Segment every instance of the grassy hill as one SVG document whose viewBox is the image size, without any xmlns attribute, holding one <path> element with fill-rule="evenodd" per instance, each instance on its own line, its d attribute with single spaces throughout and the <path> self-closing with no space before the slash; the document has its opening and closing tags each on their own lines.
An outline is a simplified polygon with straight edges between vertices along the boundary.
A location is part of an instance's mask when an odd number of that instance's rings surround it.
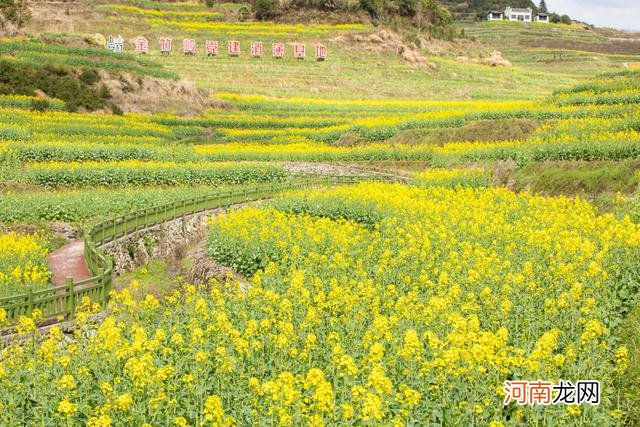
<svg viewBox="0 0 640 427">
<path fill-rule="evenodd" d="M 42 4 L 26 31 L 37 34 L 49 45 L 56 42 L 75 45 L 97 33 L 122 33 L 131 51 L 134 37 L 144 35 L 150 40 L 152 52 L 143 59 L 135 59 L 129 55 L 113 56 L 112 64 L 102 64 L 105 68 L 114 69 L 138 67 L 140 72 L 175 76 L 195 82 L 198 86 L 210 92 L 227 91 L 275 96 L 295 96 L 355 99 L 375 98 L 460 99 L 539 99 L 550 94 L 555 88 L 575 84 L 594 73 L 622 69 L 624 62 L 633 62 L 633 56 L 609 49 L 613 45 L 609 38 L 588 29 L 561 25 L 481 24 L 460 24 L 457 30 L 465 35 L 449 43 L 422 37 L 408 30 L 402 30 L 388 38 L 380 37 L 380 30 L 367 23 L 336 24 L 331 22 L 308 24 L 296 24 L 240 21 L 247 6 L 240 4 L 216 4 L 211 8 L 198 4 L 141 1 L 125 4 L 100 2 L 75 4 L 67 11 L 55 5 Z M 320 41 L 328 46 L 329 61 L 318 63 L 309 58 L 305 61 L 296 61 L 290 57 L 277 61 L 267 56 L 261 59 L 248 59 L 247 50 L 251 41 L 263 41 L 268 54 L 271 42 L 280 41 L 287 43 L 300 42 L 311 46 Z M 207 58 L 200 54 L 190 58 L 179 54 L 180 44 L 183 37 L 220 40 L 224 44 L 227 40 L 238 39 L 243 47 L 243 58 L 230 58 L 223 54 L 215 58 Z M 490 55 L 492 50 L 500 50 L 513 67 L 499 69 L 477 64 Z M 168 57 L 159 57 L 156 40 L 162 36 L 174 37 L 176 53 Z M 39 48 L 48 52 L 45 58 L 41 53 L 39 60 L 59 60 L 63 47 L 51 46 Z M 79 63 L 96 60 L 92 51 L 80 60 L 81 50 L 75 50 L 63 61 Z M 32 44 L 22 49 L 13 49 L 17 57 L 34 56 Z M 577 50 L 574 42 L 597 47 L 598 52 Z M 419 61 L 407 61 L 398 51 L 410 51 Z"/>
<path fill-rule="evenodd" d="M 207 197 L 231 190 L 246 194 L 314 175 L 384 172 L 402 183 L 370 183 L 306 192 L 286 192 L 252 206 L 224 209 L 187 219 L 208 222 L 209 242 L 196 242 L 201 234 L 180 218 L 161 235 L 145 235 L 131 214 L 101 230 L 130 228 L 136 236 L 110 244 L 118 271 L 144 267 L 118 279 L 106 317 L 90 315 L 100 309 L 84 300 L 72 335 L 53 327 L 45 338 L 36 333 L 37 310 L 20 317 L 14 340 L 0 341 L 0 425 L 22 425 L 39 418 L 45 425 L 199 425 L 268 424 L 317 425 L 638 425 L 640 418 L 639 317 L 640 209 L 640 72 L 632 38 L 579 26 L 458 22 L 453 40 L 438 40 L 401 25 L 376 26 L 358 14 L 298 12 L 272 23 L 249 20 L 245 4 L 198 4 L 135 0 L 38 3 L 33 20 L 19 36 L 0 40 L 0 74 L 0 291 L 14 307 L 34 307 L 33 285 L 49 288 L 46 252 L 80 236 L 86 225 L 143 208 L 145 221 L 159 221 L 157 205 L 173 203 L 166 215 L 176 219 L 189 197 Z M 503 384 L 507 379 L 597 379 L 604 385 L 599 405 L 504 406 Z M 327 44 L 328 61 L 250 58 L 246 51 L 251 41 L 273 42 Z M 184 37 L 222 41 L 240 40 L 243 52 L 239 58 L 179 54 Z M 123 35 L 127 53 L 113 54 L 93 43 L 95 33 Z M 95 112 L 75 102 L 77 87 L 105 101 Z M 142 34 L 151 41 L 150 55 L 132 54 L 133 39 Z M 174 38 L 174 53 L 160 56 L 156 41 L 162 36 Z M 226 277 L 223 285 L 203 276 L 210 267 Z M 1 306 L 0 329 L 13 319 Z M 184 282 L 182 278 L 208 282 L 202 290 Z M 188 263 L 205 269 L 187 275 Z M 248 280 L 230 282 L 234 271 Z M 68 296 L 73 305 L 82 293 Z M 128 282 L 143 277 L 144 285 Z"/>
<path fill-rule="evenodd" d="M 495 10 L 504 11 L 507 6 L 525 8 L 529 7 L 536 11 L 538 4 L 530 0 L 467 0 L 463 1 L 457 0 L 444 0 L 440 2 L 449 9 L 457 19 L 467 19 L 474 20 L 479 17 L 484 18 L 488 11 Z"/>
<path fill-rule="evenodd" d="M 164 197 L 163 185 L 200 185 L 219 178 L 201 174 L 211 161 L 264 161 L 357 162 L 405 173 L 426 167 L 488 162 L 490 171 L 501 160 L 515 161 L 518 172 L 509 171 L 503 181 L 518 180 L 511 188 L 571 194 L 581 191 L 594 197 L 605 193 L 601 207 L 612 210 L 610 194 L 618 189 L 633 195 L 635 180 L 616 178 L 614 185 L 565 185 L 568 179 L 576 181 L 581 172 L 563 175 L 577 161 L 615 162 L 635 158 L 636 121 L 634 113 L 637 74 L 591 80 L 597 73 L 622 73 L 639 60 L 627 52 L 637 43 L 631 36 L 574 25 L 457 22 L 455 40 L 435 40 L 406 29 L 379 28 L 364 20 L 333 16 L 301 24 L 302 14 L 290 22 L 262 22 L 246 20 L 243 4 L 216 4 L 211 9 L 201 4 L 145 1 L 73 3 L 68 11 L 56 4 L 42 4 L 22 37 L 0 40 L 0 60 L 18 64 L 48 64 L 66 68 L 79 79 L 87 69 L 113 75 L 108 83 L 125 94 L 108 101 L 115 104 L 129 95 L 131 105 L 151 105 L 162 99 L 155 110 L 186 103 L 184 80 L 194 82 L 202 98 L 188 110 L 190 118 L 164 114 L 112 116 L 68 115 L 52 111 L 70 107 L 67 102 L 51 99 L 47 121 L 31 109 L 36 97 L 2 96 L 3 122 L 9 125 L 0 136 L 4 150 L 3 186 L 8 191 L 40 192 L 46 186 L 59 186 L 53 205 L 73 206 L 78 197 L 98 197 L 85 187 L 99 183 L 107 187 L 142 185 L 151 197 Z M 325 43 L 329 49 L 328 61 L 271 59 L 268 46 L 275 41 L 290 43 Z M 234 38 L 241 41 L 243 52 L 239 58 L 180 54 L 181 40 L 186 37 L 198 40 L 213 39 L 223 43 Z M 127 53 L 113 54 L 92 44 L 94 33 L 121 34 L 127 42 Z M 265 171 L 252 163 L 245 179 L 268 179 L 283 172 L 279 166 Z M 134 37 L 144 34 L 152 43 L 149 55 L 132 54 Z M 174 54 L 160 56 L 156 41 L 162 36 L 174 38 Z M 492 67 L 482 62 L 498 49 L 512 67 Z M 264 58 L 248 58 L 248 43 L 258 40 L 266 44 Z M 65 207 L 58 218 L 88 219 L 97 213 L 69 213 Z M 558 177 L 555 184 L 535 178 L 543 168 Z M 21 213 L 29 210 L 30 194 L 18 196 Z M 64 162 L 74 162 L 75 176 L 65 176 Z M 596 153 L 584 147 L 594 139 L 603 143 Z M 146 161 L 163 171 L 144 181 L 150 167 Z M 581 165 L 586 180 L 599 173 Z M 116 199 L 119 193 L 110 189 L 99 197 Z M 66 193 L 66 188 L 80 187 L 81 196 Z M 620 166 L 621 178 L 635 163 Z M 591 102 L 593 87 L 598 88 L 597 101 Z M 571 88 L 588 88 L 581 92 L 563 92 Z M 179 172 L 188 164 L 189 174 Z"/>
<path fill-rule="evenodd" d="M 640 50 L 640 39 L 632 38 L 635 36 L 617 32 L 605 33 L 601 30 L 593 29 L 577 24 L 569 26 L 562 24 L 541 24 L 535 23 L 527 24 L 507 22 L 458 23 L 458 28 L 468 36 L 487 46 L 497 49 L 517 67 L 533 72 L 540 72 L 548 77 L 547 86 L 551 89 L 562 85 L 562 78 L 575 82 L 603 72 L 626 69 L 631 64 L 637 62 L 639 58 L 637 54 Z"/>
</svg>

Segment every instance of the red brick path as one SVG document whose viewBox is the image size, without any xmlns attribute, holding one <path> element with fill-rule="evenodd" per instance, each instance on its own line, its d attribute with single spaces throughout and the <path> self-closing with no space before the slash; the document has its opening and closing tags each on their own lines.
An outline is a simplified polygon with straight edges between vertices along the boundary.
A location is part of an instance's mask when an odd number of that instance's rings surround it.
<svg viewBox="0 0 640 427">
<path fill-rule="evenodd" d="M 72 277 L 75 281 L 79 281 L 93 277 L 89 271 L 84 258 L 84 240 L 76 240 L 53 252 L 48 257 L 48 262 L 49 268 L 52 273 L 52 278 L 51 283 L 56 286 L 64 284 L 67 277 Z"/>
</svg>

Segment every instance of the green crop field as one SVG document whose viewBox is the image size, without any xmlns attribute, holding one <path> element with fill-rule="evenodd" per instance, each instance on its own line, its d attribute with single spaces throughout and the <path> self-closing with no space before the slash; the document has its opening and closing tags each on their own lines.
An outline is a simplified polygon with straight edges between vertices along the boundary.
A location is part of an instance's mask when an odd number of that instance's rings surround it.
<svg viewBox="0 0 640 427">
<path fill-rule="evenodd" d="M 634 35 L 582 25 L 454 21 L 449 33 L 437 35 L 406 25 L 406 21 L 373 22 L 363 10 L 322 12 L 293 6 L 275 20 L 256 20 L 250 3 L 191 3 L 130 0 L 31 4 L 31 19 L 11 36 L 0 39 L 0 332 L 0 425 L 314 425 L 490 425 L 636 425 L 640 420 L 638 296 L 640 291 L 640 51 Z M 600 390 L 577 401 L 553 402 L 561 382 L 576 391 L 577 381 L 599 381 Z M 550 396 L 528 394 L 529 402 L 515 402 L 514 383 L 537 380 Z M 123 36 L 126 52 L 116 54 L 95 43 L 95 34 Z M 204 54 L 204 40 L 219 40 L 221 53 L 213 58 Z M 138 35 L 148 38 L 150 53 L 134 53 L 133 42 Z M 184 38 L 197 40 L 196 55 L 181 54 Z M 173 53 L 160 55 L 158 39 L 172 37 Z M 286 43 L 284 59 L 271 58 L 271 43 Z M 291 56 L 294 42 L 308 46 L 304 61 Z M 241 43 L 240 57 L 226 55 L 227 40 Z M 314 60 L 316 42 L 328 46 L 326 61 Z M 264 57 L 251 58 L 248 46 L 263 41 Z"/>
</svg>

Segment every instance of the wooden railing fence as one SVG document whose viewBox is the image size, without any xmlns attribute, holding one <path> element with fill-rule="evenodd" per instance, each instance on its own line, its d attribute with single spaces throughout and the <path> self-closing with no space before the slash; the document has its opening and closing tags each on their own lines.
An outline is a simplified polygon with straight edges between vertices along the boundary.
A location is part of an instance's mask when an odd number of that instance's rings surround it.
<svg viewBox="0 0 640 427">
<path fill-rule="evenodd" d="M 85 247 L 84 254 L 88 268 L 93 276 L 85 280 L 75 281 L 68 277 L 65 284 L 12 296 L 0 298 L 0 308 L 4 308 L 9 323 L 13 323 L 22 315 L 29 316 L 36 308 L 41 311 L 44 319 L 52 320 L 61 317 L 72 319 L 78 306 L 86 296 L 93 302 L 105 304 L 108 300 L 113 280 L 113 266 L 111 258 L 104 251 L 105 244 L 124 238 L 134 233 L 151 228 L 159 224 L 197 213 L 247 202 L 269 198 L 282 191 L 294 189 L 322 187 L 334 185 L 355 183 L 365 180 L 394 181 L 393 176 L 381 174 L 355 176 L 304 176 L 286 181 L 219 191 L 206 196 L 191 198 L 128 213 L 96 224 L 86 230 L 84 238 Z"/>
</svg>

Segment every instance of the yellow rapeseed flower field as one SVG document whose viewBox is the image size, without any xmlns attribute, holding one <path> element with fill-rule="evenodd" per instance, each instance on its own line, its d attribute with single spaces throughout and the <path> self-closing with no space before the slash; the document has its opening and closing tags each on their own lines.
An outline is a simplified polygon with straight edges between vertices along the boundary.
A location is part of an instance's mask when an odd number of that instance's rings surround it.
<svg viewBox="0 0 640 427">
<path fill-rule="evenodd" d="M 44 243 L 43 239 L 37 236 L 9 232 L 0 234 L 0 298 L 24 293 L 30 289 L 37 290 L 47 285 L 49 274 L 46 264 L 46 257 L 48 250 Z"/>
<path fill-rule="evenodd" d="M 598 379 L 609 388 L 612 376 L 628 364 L 628 353 L 613 333 L 625 281 L 620 278 L 637 264 L 640 247 L 640 226 L 600 214 L 584 200 L 515 194 L 505 189 L 413 187 L 396 184 L 365 183 L 354 186 L 286 194 L 263 207 L 247 207 L 210 220 L 209 255 L 245 274 L 246 281 L 229 280 L 201 287 L 185 284 L 162 299 L 142 293 L 136 284 L 112 296 L 105 319 L 98 323 L 90 315 L 100 309 L 86 301 L 77 314 L 79 328 L 68 345 L 57 328 L 22 345 L 15 343 L 4 347 L 0 364 L 0 422 L 15 425 L 33 418 L 56 424 L 121 425 L 274 425 L 398 425 L 434 423 L 478 425 L 532 424 L 557 421 L 567 425 L 604 425 L 612 422 L 617 401 L 606 392 L 599 406 L 502 407 L 504 379 Z M 34 334 L 26 318 L 21 331 Z"/>
</svg>

